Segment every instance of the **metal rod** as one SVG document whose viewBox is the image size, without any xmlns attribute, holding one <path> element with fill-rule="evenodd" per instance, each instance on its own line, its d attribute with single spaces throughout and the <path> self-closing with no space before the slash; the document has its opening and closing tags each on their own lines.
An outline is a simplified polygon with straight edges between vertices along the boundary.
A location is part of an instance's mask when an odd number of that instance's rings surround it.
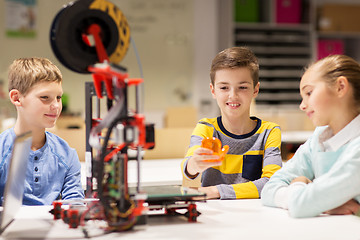
<svg viewBox="0 0 360 240">
<path fill-rule="evenodd" d="M 90 133 L 92 126 L 92 103 L 93 87 L 93 83 L 89 82 L 85 83 L 85 107 L 86 115 L 85 120 L 86 134 L 85 138 L 86 144 L 85 160 L 86 176 L 86 197 L 91 197 L 93 189 L 93 179 L 92 177 L 94 176 L 93 171 L 93 165 L 92 148 L 89 143 L 89 139 Z"/>
</svg>

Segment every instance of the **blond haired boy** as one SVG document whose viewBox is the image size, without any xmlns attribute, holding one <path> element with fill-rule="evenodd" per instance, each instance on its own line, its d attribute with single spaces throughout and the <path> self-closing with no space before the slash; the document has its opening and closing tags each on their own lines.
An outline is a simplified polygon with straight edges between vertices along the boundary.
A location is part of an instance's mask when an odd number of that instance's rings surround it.
<svg viewBox="0 0 360 240">
<path fill-rule="evenodd" d="M 14 61 L 9 67 L 8 82 L 10 100 L 17 110 L 17 119 L 14 127 L 6 130 L 0 134 L 0 197 L 3 197 L 5 183 L 7 178 L 7 172 L 10 162 L 12 149 L 15 136 L 28 131 L 32 132 L 33 140 L 29 157 L 28 162 L 23 200 L 23 205 L 50 205 L 55 200 L 60 198 L 65 199 L 79 199 L 84 198 L 84 194 L 81 184 L 81 180 L 80 171 L 81 167 L 78 156 L 75 149 L 71 148 L 64 140 L 44 129 L 54 127 L 56 121 L 60 115 L 62 108 L 61 98 L 63 93 L 62 86 L 62 76 L 60 70 L 52 63 L 48 59 L 42 58 L 21 58 Z"/>
</svg>

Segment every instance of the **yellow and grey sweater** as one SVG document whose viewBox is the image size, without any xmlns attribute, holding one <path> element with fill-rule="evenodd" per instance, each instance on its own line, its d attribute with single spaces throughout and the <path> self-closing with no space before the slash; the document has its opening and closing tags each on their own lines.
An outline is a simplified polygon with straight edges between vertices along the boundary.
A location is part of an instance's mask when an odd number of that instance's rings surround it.
<svg viewBox="0 0 360 240">
<path fill-rule="evenodd" d="M 257 122 L 256 128 L 250 133 L 242 135 L 236 135 L 227 131 L 222 124 L 221 116 L 214 118 L 205 118 L 200 120 L 196 126 L 191 136 L 190 145 L 185 158 L 182 162 L 181 166 L 184 177 L 190 179 L 185 172 L 185 168 L 188 160 L 196 149 L 200 147 L 202 139 L 206 137 L 215 137 L 221 140 L 222 145 L 229 145 L 229 150 L 222 164 L 222 165 L 209 168 L 202 173 L 201 178 L 201 182 L 202 186 L 216 186 L 219 191 L 221 199 L 259 198 L 262 189 L 272 175 L 281 168 L 282 162 L 280 150 L 281 140 L 281 136 L 280 127 L 276 124 L 271 122 L 263 121 L 255 117 L 250 117 Z"/>
</svg>

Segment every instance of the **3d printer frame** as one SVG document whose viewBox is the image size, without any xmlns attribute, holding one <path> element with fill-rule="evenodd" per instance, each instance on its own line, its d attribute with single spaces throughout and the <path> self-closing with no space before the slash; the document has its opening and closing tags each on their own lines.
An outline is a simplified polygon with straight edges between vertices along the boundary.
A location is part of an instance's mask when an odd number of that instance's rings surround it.
<svg viewBox="0 0 360 240">
<path fill-rule="evenodd" d="M 85 100 L 86 150 L 85 159 L 87 168 L 86 175 L 86 197 L 93 200 L 83 200 L 88 204 L 84 207 L 70 206 L 68 210 L 63 210 L 61 206 L 63 202 L 59 201 L 54 202 L 53 214 L 55 219 L 61 218 L 68 222 L 70 227 L 76 227 L 83 224 L 86 219 L 96 219 L 107 220 L 109 231 L 123 231 L 131 228 L 148 208 L 144 206 L 145 200 L 150 201 L 147 195 L 142 193 L 140 185 L 142 150 L 154 148 L 154 124 L 145 124 L 145 117 L 140 112 L 139 87 L 144 80 L 140 78 L 129 78 L 127 69 L 117 64 L 125 55 L 130 42 L 130 30 L 126 19 L 122 12 L 111 2 L 104 0 L 79 0 L 65 6 L 56 16 L 52 24 L 50 34 L 51 45 L 56 56 L 63 65 L 73 71 L 80 73 L 91 73 L 94 81 L 85 83 Z M 189 194 L 182 198 L 186 202 L 179 204 L 174 199 L 151 202 L 153 208 L 165 207 L 167 214 L 174 214 L 176 209 L 188 208 L 187 216 L 189 221 L 195 221 L 199 214 L 192 198 L 200 195 L 196 194 Z M 135 192 L 130 193 L 128 183 L 128 148 L 136 149 L 137 171 L 137 184 Z M 128 89 L 131 85 L 135 87 L 135 109 L 130 109 L 128 105 Z M 104 99 L 106 103 L 106 115 L 102 118 L 100 99 Z M 95 112 L 93 101 L 96 97 Z"/>
</svg>

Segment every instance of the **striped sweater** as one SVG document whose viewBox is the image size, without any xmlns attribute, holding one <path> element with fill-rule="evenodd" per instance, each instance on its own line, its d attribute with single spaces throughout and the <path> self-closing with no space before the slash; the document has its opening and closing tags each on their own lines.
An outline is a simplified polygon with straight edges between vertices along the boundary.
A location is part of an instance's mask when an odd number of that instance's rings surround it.
<svg viewBox="0 0 360 240">
<path fill-rule="evenodd" d="M 200 120 L 196 126 L 192 134 L 188 151 L 181 165 L 183 176 L 188 179 L 191 179 L 185 174 L 185 169 L 188 159 L 190 159 L 196 149 L 200 147 L 202 139 L 206 137 L 215 137 L 221 140 L 222 145 L 229 145 L 229 150 L 222 164 L 222 165 L 209 168 L 204 171 L 201 176 L 201 182 L 202 186 L 216 186 L 219 191 L 221 199 L 259 198 L 262 189 L 271 176 L 282 167 L 282 161 L 280 152 L 281 138 L 280 127 L 273 123 L 261 120 L 255 117 L 250 117 L 258 123 L 253 131 L 247 134 L 241 135 L 236 135 L 227 131 L 222 124 L 221 116 L 215 118 L 205 118 Z"/>
</svg>

